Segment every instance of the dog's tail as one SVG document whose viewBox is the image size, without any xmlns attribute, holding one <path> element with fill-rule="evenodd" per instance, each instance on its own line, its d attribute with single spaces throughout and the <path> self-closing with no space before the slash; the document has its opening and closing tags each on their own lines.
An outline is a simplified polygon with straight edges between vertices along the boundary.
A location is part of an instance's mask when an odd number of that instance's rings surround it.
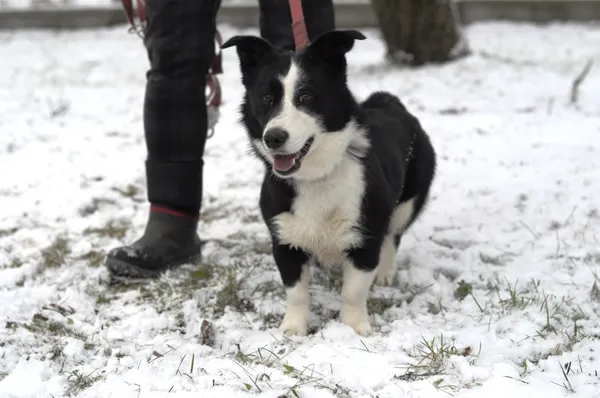
<svg viewBox="0 0 600 398">
<path fill-rule="evenodd" d="M 398 97 L 391 94 L 387 92 L 380 91 L 372 94 L 360 105 L 365 108 L 369 108 L 373 109 L 378 108 L 389 108 L 400 107 L 404 112 L 406 109 Z"/>
</svg>

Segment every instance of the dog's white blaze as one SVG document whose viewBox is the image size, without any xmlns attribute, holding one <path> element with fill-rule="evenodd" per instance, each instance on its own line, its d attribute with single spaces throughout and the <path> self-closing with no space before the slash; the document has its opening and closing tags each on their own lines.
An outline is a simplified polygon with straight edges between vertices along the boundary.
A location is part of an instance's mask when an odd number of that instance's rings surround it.
<svg viewBox="0 0 600 398">
<path fill-rule="evenodd" d="M 303 111 L 294 105 L 294 98 L 298 87 L 302 78 L 302 70 L 292 61 L 288 73 L 280 78 L 283 88 L 282 108 L 279 114 L 270 120 L 265 127 L 263 134 L 271 128 L 281 128 L 289 133 L 289 139 L 281 150 L 290 153 L 295 153 L 301 150 L 309 138 L 322 130 L 321 124 L 319 120 Z"/>
<path fill-rule="evenodd" d="M 367 308 L 367 300 L 369 291 L 375 276 L 375 271 L 361 271 L 351 264 L 348 263 L 344 268 L 343 283 L 341 297 L 341 306 L 340 317 L 341 321 L 351 327 L 357 333 L 361 335 L 366 336 L 370 334 L 372 330 L 370 325 Z"/>
<path fill-rule="evenodd" d="M 397 264 L 396 259 L 397 249 L 394 243 L 394 239 L 395 235 L 403 233 L 414 211 L 414 197 L 397 206 L 392 216 L 390 227 L 390 231 L 384 240 L 381 250 L 379 263 L 377 269 L 376 284 L 386 286 L 392 285 L 397 269 Z"/>
<path fill-rule="evenodd" d="M 296 197 L 292 205 L 292 212 L 281 213 L 274 218 L 274 222 L 280 242 L 306 250 L 315 255 L 323 265 L 343 265 L 347 259 L 345 250 L 360 245 L 362 238 L 360 232 L 356 230 L 360 223 L 362 201 L 365 189 L 364 172 L 364 166 L 357 160 L 347 155 L 340 155 L 341 159 L 337 167 L 325 177 L 317 180 L 295 180 Z M 313 159 L 306 158 L 299 172 L 305 167 L 312 163 Z M 355 125 L 351 122 L 346 128 L 355 129 Z M 341 133 L 349 135 L 359 133 L 355 132 Z M 317 147 L 316 151 L 322 150 Z"/>
<path fill-rule="evenodd" d="M 310 269 L 308 263 L 302 267 L 300 280 L 292 287 L 286 289 L 286 301 L 287 299 L 286 311 L 280 328 L 288 335 L 298 335 L 305 336 L 308 332 L 308 323 L 310 311 L 309 306 L 310 299 L 309 290 Z"/>
</svg>

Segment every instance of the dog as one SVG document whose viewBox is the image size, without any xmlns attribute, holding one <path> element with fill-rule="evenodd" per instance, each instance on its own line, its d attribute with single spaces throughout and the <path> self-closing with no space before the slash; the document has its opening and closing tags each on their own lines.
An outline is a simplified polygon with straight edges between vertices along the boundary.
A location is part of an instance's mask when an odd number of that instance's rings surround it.
<svg viewBox="0 0 600 398">
<path fill-rule="evenodd" d="M 343 267 L 340 320 L 361 336 L 372 334 L 367 305 L 368 294 L 374 282 L 380 285 L 392 285 L 397 270 L 396 255 L 402 236 L 420 214 L 427 201 L 436 168 L 436 155 L 429 138 L 418 121 L 393 94 L 381 91 L 373 93 L 362 103 L 357 102 L 347 84 L 347 55 L 356 41 L 367 38 L 358 30 L 334 30 L 322 34 L 300 52 L 281 50 L 258 36 L 242 35 L 231 37 L 220 48 L 236 47 L 244 90 L 240 121 L 247 131 L 252 153 L 265 164 L 265 173 L 260 193 L 260 211 L 271 236 L 273 256 L 286 290 L 286 311 L 280 327 L 286 335 L 307 336 L 310 310 L 309 283 L 310 267 L 314 264 Z"/>
</svg>

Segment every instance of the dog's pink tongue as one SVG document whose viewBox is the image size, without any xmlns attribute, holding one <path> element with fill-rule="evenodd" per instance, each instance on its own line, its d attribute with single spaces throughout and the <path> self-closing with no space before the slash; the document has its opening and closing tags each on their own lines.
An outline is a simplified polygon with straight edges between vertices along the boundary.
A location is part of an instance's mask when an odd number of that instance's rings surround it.
<svg viewBox="0 0 600 398">
<path fill-rule="evenodd" d="M 295 158 L 292 156 L 286 155 L 288 156 L 276 155 L 274 157 L 274 168 L 280 171 L 284 171 L 284 172 L 289 170 L 293 167 L 295 162 Z"/>
</svg>

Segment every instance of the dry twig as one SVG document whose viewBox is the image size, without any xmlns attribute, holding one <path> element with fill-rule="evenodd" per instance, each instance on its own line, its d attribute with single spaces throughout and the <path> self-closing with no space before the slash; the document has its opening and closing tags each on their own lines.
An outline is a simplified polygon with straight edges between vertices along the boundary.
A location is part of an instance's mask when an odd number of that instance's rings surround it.
<svg viewBox="0 0 600 398">
<path fill-rule="evenodd" d="M 576 105 L 579 99 L 579 89 L 581 85 L 589 73 L 593 64 L 593 60 L 590 58 L 581 72 L 574 80 L 572 84 L 571 90 L 570 101 L 572 105 Z"/>
</svg>

